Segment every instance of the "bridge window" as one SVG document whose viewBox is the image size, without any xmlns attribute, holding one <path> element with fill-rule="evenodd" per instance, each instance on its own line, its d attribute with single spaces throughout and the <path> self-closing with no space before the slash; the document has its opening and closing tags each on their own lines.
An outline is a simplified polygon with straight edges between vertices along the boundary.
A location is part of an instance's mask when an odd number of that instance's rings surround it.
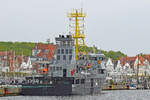
<svg viewBox="0 0 150 100">
<path fill-rule="evenodd" d="M 72 55 L 69 55 L 69 60 L 72 60 Z"/>
<path fill-rule="evenodd" d="M 68 49 L 66 49 L 66 54 L 68 54 Z"/>
<path fill-rule="evenodd" d="M 72 54 L 72 49 L 69 49 L 69 53 Z"/>
<path fill-rule="evenodd" d="M 56 67 L 57 72 L 59 69 L 59 67 Z"/>
<path fill-rule="evenodd" d="M 63 55 L 63 60 L 66 60 L 66 55 Z"/>
<path fill-rule="evenodd" d="M 60 54 L 60 49 L 59 50 L 58 48 L 57 53 Z"/>
<path fill-rule="evenodd" d="M 64 49 L 63 50 L 62 48 L 61 53 L 64 54 Z"/>
<path fill-rule="evenodd" d="M 57 55 L 57 60 L 60 60 L 60 55 Z"/>
</svg>

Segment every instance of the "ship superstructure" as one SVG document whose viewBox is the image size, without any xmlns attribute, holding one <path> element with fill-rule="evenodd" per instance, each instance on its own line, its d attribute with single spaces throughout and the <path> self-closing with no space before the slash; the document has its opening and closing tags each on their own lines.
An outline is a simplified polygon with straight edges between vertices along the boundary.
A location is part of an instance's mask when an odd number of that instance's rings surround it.
<svg viewBox="0 0 150 100">
<path fill-rule="evenodd" d="M 74 82 L 72 92 L 74 94 L 79 94 L 83 95 L 88 94 L 96 94 L 100 93 L 103 86 L 103 85 L 105 78 L 106 73 L 105 68 L 104 55 L 102 54 L 88 54 L 88 59 L 87 56 L 84 56 L 78 60 L 77 64 L 76 65 L 76 74 L 74 76 Z"/>
<path fill-rule="evenodd" d="M 104 58 L 105 60 L 104 54 L 100 53 L 102 52 L 96 53 L 88 53 L 86 48 L 88 47 L 85 44 L 84 37 L 85 39 L 84 30 L 84 21 L 85 15 L 86 14 L 82 13 L 82 9 L 78 10 L 74 10 L 70 13 L 68 13 L 69 20 L 71 21 L 71 25 L 68 25 L 71 27 L 70 35 L 65 35 L 67 36 L 62 35 L 58 35 L 60 36 L 55 38 L 56 42 L 56 48 L 55 59 L 51 65 L 50 63 L 49 74 L 50 76 L 57 77 L 66 77 L 71 79 L 72 81 L 72 94 L 77 94 L 81 95 L 88 94 L 95 94 L 100 93 L 104 82 L 106 73 L 105 68 L 105 63 Z"/>
<path fill-rule="evenodd" d="M 56 47 L 55 58 L 51 63 L 49 68 L 49 72 L 48 75 L 52 77 L 72 77 L 70 73 L 71 69 L 73 69 L 75 65 L 75 55 L 74 50 L 75 52 L 74 44 L 74 40 L 71 35 L 63 36 L 65 35 L 58 35 L 60 36 L 55 38 L 56 42 Z"/>
<path fill-rule="evenodd" d="M 89 53 L 88 55 L 80 53 L 78 60 L 75 59 L 76 55 L 75 56 L 75 51 L 74 40 L 71 35 L 63 36 L 65 35 L 59 35 L 59 37 L 56 37 L 56 47 L 55 60 L 52 61 L 49 68 L 48 76 L 51 77 L 64 77 L 68 78 L 68 80 L 72 81 L 72 94 L 77 94 L 81 95 L 88 94 L 95 94 L 100 93 L 104 82 L 106 73 L 105 68 L 105 63 L 104 58 L 105 60 L 104 54 L 100 53 Z"/>
</svg>

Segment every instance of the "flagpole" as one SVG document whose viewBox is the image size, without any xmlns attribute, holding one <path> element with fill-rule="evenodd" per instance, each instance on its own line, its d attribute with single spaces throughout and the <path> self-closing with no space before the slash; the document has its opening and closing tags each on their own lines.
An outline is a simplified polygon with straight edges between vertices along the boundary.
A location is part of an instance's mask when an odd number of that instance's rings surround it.
<svg viewBox="0 0 150 100">
<path fill-rule="evenodd" d="M 138 90 L 139 79 L 138 75 L 139 71 L 139 53 L 137 56 L 138 60 L 137 67 L 137 88 Z"/>
</svg>

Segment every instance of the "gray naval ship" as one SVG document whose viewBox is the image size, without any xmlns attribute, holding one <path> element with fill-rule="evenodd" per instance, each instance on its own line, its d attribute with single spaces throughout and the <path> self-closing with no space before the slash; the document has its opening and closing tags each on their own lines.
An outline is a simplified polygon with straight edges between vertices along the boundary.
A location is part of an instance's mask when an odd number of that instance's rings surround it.
<svg viewBox="0 0 150 100">
<path fill-rule="evenodd" d="M 89 53 L 88 55 L 82 54 L 78 54 L 79 58 L 77 61 L 75 58 L 75 53 L 74 38 L 72 38 L 72 35 L 68 35 L 64 36 L 65 35 L 58 35 L 60 36 L 55 38 L 56 42 L 56 53 L 55 51 L 54 59 L 50 64 L 48 73 L 49 77 L 64 77 L 71 78 L 72 82 L 72 93 L 70 94 L 77 95 L 95 94 L 99 94 L 101 92 L 105 78 L 106 74 L 105 65 L 105 59 L 104 54 L 100 53 Z"/>
</svg>

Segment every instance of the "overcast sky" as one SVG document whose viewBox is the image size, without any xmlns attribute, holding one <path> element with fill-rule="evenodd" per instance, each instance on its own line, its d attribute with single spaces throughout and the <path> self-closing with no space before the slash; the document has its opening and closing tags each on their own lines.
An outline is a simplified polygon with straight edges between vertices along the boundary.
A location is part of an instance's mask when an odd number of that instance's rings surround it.
<svg viewBox="0 0 150 100">
<path fill-rule="evenodd" d="M 91 45 L 95 45 L 100 48 L 104 50 L 110 50 L 121 51 L 125 53 L 130 56 L 134 56 L 138 53 L 143 53 L 150 54 L 150 0 L 0 0 L 0 41 L 20 41 L 41 42 L 45 42 L 47 38 L 50 38 L 53 42 L 55 37 L 62 33 L 66 33 L 68 29 L 67 30 L 68 25 L 67 20 L 68 20 L 66 12 L 73 8 L 79 8 L 83 7 L 85 12 L 87 13 L 86 22 L 86 43 L 91 46 Z"/>
</svg>

